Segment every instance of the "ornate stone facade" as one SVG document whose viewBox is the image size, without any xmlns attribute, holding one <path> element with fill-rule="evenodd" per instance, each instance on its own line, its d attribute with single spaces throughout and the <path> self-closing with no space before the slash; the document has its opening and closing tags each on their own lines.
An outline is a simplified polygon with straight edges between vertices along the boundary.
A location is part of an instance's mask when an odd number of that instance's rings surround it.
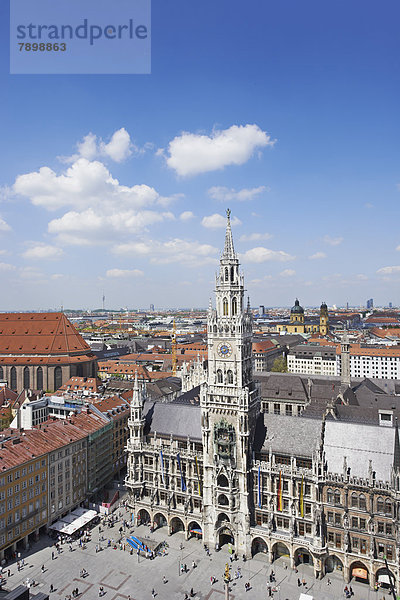
<svg viewBox="0 0 400 600">
<path fill-rule="evenodd" d="M 236 552 L 249 558 L 256 553 L 263 552 L 271 562 L 286 554 L 293 568 L 302 561 L 313 564 L 315 577 L 321 577 L 334 569 L 341 569 L 347 583 L 354 576 L 361 576 L 373 586 L 378 579 L 388 577 L 383 557 L 386 557 L 397 588 L 400 575 L 397 538 L 400 503 L 399 480 L 400 454 L 397 430 L 385 428 L 385 465 L 379 465 L 380 481 L 370 466 L 370 476 L 365 478 L 350 474 L 344 450 L 338 459 L 333 446 L 326 442 L 326 424 L 336 419 L 331 399 L 324 414 L 309 418 L 264 413 L 260 409 L 260 392 L 252 373 L 252 317 L 249 304 L 245 305 L 243 277 L 234 248 L 228 212 L 225 243 L 216 280 L 216 307 L 208 310 L 208 380 L 200 386 L 200 401 L 189 391 L 171 402 L 150 402 L 136 380 L 131 407 L 127 485 L 130 492 L 130 505 L 137 523 L 150 522 L 153 527 L 167 526 L 169 535 L 180 530 L 187 536 L 201 534 L 205 544 L 212 546 L 230 543 Z M 329 424 L 330 440 L 337 435 Z M 390 463 L 392 476 L 386 476 Z M 339 403 L 344 396 L 340 389 Z M 372 433 L 365 430 L 366 437 Z"/>
</svg>

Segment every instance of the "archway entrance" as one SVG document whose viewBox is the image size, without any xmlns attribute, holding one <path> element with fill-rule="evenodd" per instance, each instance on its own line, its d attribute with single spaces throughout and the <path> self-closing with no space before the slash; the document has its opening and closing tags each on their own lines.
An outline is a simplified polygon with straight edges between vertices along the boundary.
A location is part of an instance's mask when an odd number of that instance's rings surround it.
<svg viewBox="0 0 400 600">
<path fill-rule="evenodd" d="M 295 564 L 297 565 L 302 564 L 306 564 L 313 565 L 313 561 L 312 556 L 309 551 L 305 548 L 298 548 L 295 552 L 294 558 L 295 560 Z"/>
<path fill-rule="evenodd" d="M 360 561 L 355 561 L 357 562 L 352 563 L 350 567 L 350 577 L 358 582 L 368 584 L 369 582 L 369 572 L 366 566 Z"/>
<path fill-rule="evenodd" d="M 267 554 L 268 552 L 268 548 L 267 544 L 262 538 L 258 537 L 252 541 L 251 553 L 252 551 L 252 553 L 253 558 L 257 553 Z"/>
<path fill-rule="evenodd" d="M 188 528 L 188 535 L 189 539 L 192 537 L 199 539 L 202 537 L 202 530 L 198 522 L 193 521 L 189 523 Z"/>
<path fill-rule="evenodd" d="M 333 555 L 327 558 L 325 562 L 325 570 L 327 573 L 331 573 L 337 570 L 338 571 L 343 571 L 343 563 L 337 556 Z"/>
<path fill-rule="evenodd" d="M 389 570 L 385 568 L 380 568 L 376 573 L 376 584 L 383 588 L 390 589 L 392 583 L 394 587 L 395 585 L 395 577 L 393 573 Z"/>
<path fill-rule="evenodd" d="M 278 542 L 273 547 L 273 560 L 277 559 L 281 557 L 290 557 L 290 552 L 288 548 L 284 543 Z"/>
<path fill-rule="evenodd" d="M 150 515 L 147 510 L 143 509 L 140 509 L 137 514 L 137 522 L 138 526 L 148 524 L 150 521 Z"/>
<path fill-rule="evenodd" d="M 231 544 L 229 545 L 234 546 L 234 537 L 231 531 L 228 527 L 223 527 L 220 531 L 218 540 L 219 546 L 220 548 L 226 544 Z"/>
<path fill-rule="evenodd" d="M 184 524 L 182 520 L 178 517 L 173 517 L 175 518 L 172 518 L 170 523 L 171 529 L 170 533 L 173 534 L 180 531 L 184 532 L 185 530 Z"/>
<path fill-rule="evenodd" d="M 154 528 L 157 529 L 167 525 L 167 520 L 165 516 L 161 513 L 156 513 L 154 516 L 153 522 L 154 524 Z"/>
</svg>

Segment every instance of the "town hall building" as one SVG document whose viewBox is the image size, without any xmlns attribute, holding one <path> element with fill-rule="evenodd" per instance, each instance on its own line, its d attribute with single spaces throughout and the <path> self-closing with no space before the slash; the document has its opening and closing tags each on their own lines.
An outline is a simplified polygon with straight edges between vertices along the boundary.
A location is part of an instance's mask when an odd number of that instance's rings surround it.
<svg viewBox="0 0 400 600">
<path fill-rule="evenodd" d="M 129 504 L 137 524 L 150 523 L 154 528 L 165 527 L 166 535 L 181 531 L 186 537 L 199 536 L 211 549 L 229 544 L 238 555 L 250 558 L 261 551 L 270 562 L 285 556 L 293 569 L 301 562 L 312 564 L 315 577 L 321 578 L 331 571 L 340 571 L 347 583 L 355 578 L 373 587 L 377 584 L 399 588 L 400 490 L 400 446 L 396 412 L 386 394 L 381 394 L 382 412 L 367 394 L 362 397 L 351 385 L 348 368 L 342 375 L 342 385 L 327 398 L 319 411 L 311 404 L 297 416 L 261 410 L 259 385 L 252 376 L 252 315 L 249 301 L 245 299 L 244 281 L 233 241 L 228 210 L 225 243 L 216 277 L 215 305 L 208 308 L 208 370 L 206 382 L 169 401 L 150 401 L 136 379 L 131 402 L 129 425 L 127 487 L 129 491 Z M 357 422 L 358 407 L 362 413 L 362 423 Z"/>
</svg>

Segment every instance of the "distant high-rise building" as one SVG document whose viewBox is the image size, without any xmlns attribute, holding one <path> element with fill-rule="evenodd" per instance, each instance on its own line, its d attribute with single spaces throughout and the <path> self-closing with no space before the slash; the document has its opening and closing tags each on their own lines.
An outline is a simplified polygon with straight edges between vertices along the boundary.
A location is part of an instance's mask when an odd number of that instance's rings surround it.
<svg viewBox="0 0 400 600">
<path fill-rule="evenodd" d="M 153 312 L 154 312 L 155 309 L 154 304 L 150 304 L 150 311 Z"/>
<path fill-rule="evenodd" d="M 373 307 L 373 298 L 369 299 L 368 299 L 366 303 L 366 308 L 368 309 L 372 309 Z"/>
<path fill-rule="evenodd" d="M 392 302 L 389 302 L 388 306 L 390 307 L 388 308 L 393 308 L 393 306 Z"/>
<path fill-rule="evenodd" d="M 265 306 L 261 305 L 259 307 L 259 314 L 260 316 L 264 316 L 265 312 Z"/>
</svg>

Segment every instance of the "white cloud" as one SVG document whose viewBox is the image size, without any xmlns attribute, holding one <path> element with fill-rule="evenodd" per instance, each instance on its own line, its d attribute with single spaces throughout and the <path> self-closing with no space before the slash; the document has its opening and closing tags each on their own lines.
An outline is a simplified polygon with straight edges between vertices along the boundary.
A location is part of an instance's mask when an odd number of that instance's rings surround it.
<svg viewBox="0 0 400 600">
<path fill-rule="evenodd" d="M 261 186 L 253 188 L 248 189 L 244 188 L 240 190 L 236 190 L 232 188 L 228 188 L 223 186 L 216 186 L 209 188 L 208 193 L 211 198 L 216 200 L 225 202 L 236 201 L 245 201 L 252 200 L 263 192 L 267 189 L 265 186 Z"/>
<path fill-rule="evenodd" d="M 116 269 L 111 269 L 107 270 L 106 275 L 107 277 L 116 278 L 135 277 L 142 276 L 144 275 L 143 271 L 142 271 L 138 269 L 127 270 L 115 268 Z"/>
<path fill-rule="evenodd" d="M 275 141 L 271 139 L 269 135 L 254 124 L 248 124 L 244 126 L 234 125 L 225 130 L 214 130 L 210 136 L 185 132 L 173 139 L 168 146 L 167 154 L 162 150 L 157 153 L 166 156 L 166 164 L 181 176 L 189 176 L 221 169 L 229 165 L 241 165 L 250 159 L 256 149 L 274 145 Z"/>
<path fill-rule="evenodd" d="M 384 275 L 390 275 L 398 273 L 400 273 L 400 266 L 385 266 L 387 267 L 383 267 L 377 270 L 377 274 Z"/>
<path fill-rule="evenodd" d="M 114 132 L 108 144 L 101 138 L 90 132 L 81 141 L 77 143 L 77 152 L 71 156 L 63 157 L 58 157 L 62 162 L 69 163 L 75 162 L 80 158 L 84 158 L 91 161 L 97 158 L 109 158 L 116 162 L 121 162 L 128 158 L 132 153 L 132 151 L 139 152 L 139 150 L 132 142 L 129 134 L 124 127 Z"/>
<path fill-rule="evenodd" d="M 53 170 L 46 166 L 41 168 L 37 171 L 18 176 L 13 187 L 15 193 L 28 197 L 33 204 L 50 210 L 54 210 L 66 206 L 75 207 L 81 209 L 95 204 L 112 209 L 120 205 L 126 208 L 136 209 L 155 204 L 159 198 L 159 194 L 152 188 L 143 184 L 130 187 L 121 185 L 118 180 L 112 177 L 110 172 L 104 164 L 98 161 L 90 161 L 85 158 L 80 158 L 61 175 L 57 175 Z"/>
<path fill-rule="evenodd" d="M 42 271 L 41 271 L 35 267 L 24 267 L 20 269 L 19 270 L 19 275 L 22 279 L 31 281 L 37 283 L 35 282 L 43 281 L 43 282 L 48 279 L 44 275 Z"/>
<path fill-rule="evenodd" d="M 127 158 L 132 154 L 132 146 L 130 137 L 129 133 L 124 129 L 126 128 L 121 128 L 114 133 L 109 143 L 100 142 L 101 153 L 106 155 L 116 162 L 121 162 Z"/>
<path fill-rule="evenodd" d="M 309 259 L 312 260 L 324 259 L 327 256 L 326 253 L 322 252 L 317 252 L 310 256 L 309 255 Z"/>
<path fill-rule="evenodd" d="M 250 242 L 270 239 L 274 236 L 268 233 L 252 233 L 248 235 L 244 234 L 240 236 L 239 240 L 243 242 Z"/>
<path fill-rule="evenodd" d="M 209 228 L 222 228 L 226 227 L 227 221 L 226 217 L 220 214 L 216 213 L 209 216 L 204 217 L 201 222 L 202 226 Z M 231 226 L 241 225 L 241 221 L 236 217 L 231 218 Z"/>
<path fill-rule="evenodd" d="M 15 270 L 17 268 L 13 265 L 8 263 L 0 262 L 0 271 L 2 271 L 2 272 Z"/>
<path fill-rule="evenodd" d="M 280 276 L 283 277 L 290 277 L 295 275 L 295 270 L 291 269 L 286 269 L 281 272 L 280 271 Z"/>
<path fill-rule="evenodd" d="M 149 240 L 137 242 L 132 242 L 115 246 L 113 250 L 117 255 L 138 256 L 147 257 L 152 264 L 161 264 L 178 263 L 191 266 L 203 264 L 214 264 L 218 262 L 214 256 L 218 253 L 218 249 L 208 244 L 200 244 L 198 241 L 192 242 L 176 238 L 167 242 L 162 242 Z"/>
<path fill-rule="evenodd" d="M 129 186 L 121 185 L 117 179 L 113 178 L 110 172 L 104 164 L 98 161 L 90 161 L 85 158 L 80 158 L 63 173 L 57 175 L 51 168 L 43 167 L 37 171 L 18 176 L 14 184 L 14 192 L 27 197 L 33 204 L 53 211 L 67 206 L 69 210 L 60 217 L 49 222 L 47 231 L 57 235 L 61 243 L 86 245 L 106 242 L 124 234 L 129 235 L 146 231 L 146 227 L 157 222 L 174 219 L 172 212 L 161 212 L 160 207 L 166 206 L 167 198 L 160 196 L 154 188 L 144 184 Z"/>
<path fill-rule="evenodd" d="M 328 235 L 325 235 L 323 239 L 323 241 L 329 245 L 334 246 L 336 246 L 342 243 L 343 239 L 343 237 L 338 237 L 334 238 Z"/>
<path fill-rule="evenodd" d="M 183 221 L 187 221 L 190 220 L 195 217 L 194 213 L 191 211 L 184 211 L 179 215 L 179 219 Z"/>
<path fill-rule="evenodd" d="M 11 231 L 11 227 L 8 225 L 4 219 L 0 217 L 0 232 L 6 232 Z"/>
<path fill-rule="evenodd" d="M 113 213 L 101 212 L 92 208 L 86 210 L 81 212 L 71 211 L 65 214 L 61 218 L 50 221 L 48 227 L 48 231 L 59 236 L 61 242 L 69 244 L 80 245 L 90 245 L 96 243 L 101 244 L 109 241 L 123 234 L 137 234 L 147 230 L 147 227 L 161 221 L 175 218 L 168 212 L 159 212 L 147 210 L 137 211 L 131 211 L 127 210 Z"/>
<path fill-rule="evenodd" d="M 252 263 L 260 263 L 270 261 L 275 261 L 284 262 L 294 260 L 295 257 L 283 251 L 276 251 L 262 247 L 256 247 L 249 250 L 241 255 L 243 262 Z"/>
<path fill-rule="evenodd" d="M 63 250 L 55 246 L 50 245 L 42 243 L 38 243 L 40 244 L 33 245 L 24 252 L 22 256 L 27 259 L 56 259 L 61 258 L 64 254 Z"/>
<path fill-rule="evenodd" d="M 368 280 L 368 277 L 364 274 L 357 274 L 356 277 L 358 280 L 363 281 Z"/>
</svg>

